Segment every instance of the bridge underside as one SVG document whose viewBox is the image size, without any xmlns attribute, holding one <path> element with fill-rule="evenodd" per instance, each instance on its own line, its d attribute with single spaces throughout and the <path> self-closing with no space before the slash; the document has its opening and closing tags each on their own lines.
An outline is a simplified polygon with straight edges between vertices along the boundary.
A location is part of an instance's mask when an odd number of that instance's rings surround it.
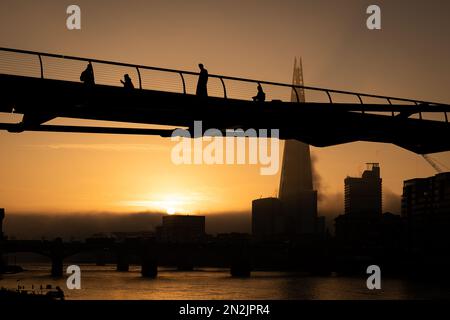
<svg viewBox="0 0 450 320">
<path fill-rule="evenodd" d="M 195 120 L 203 120 L 202 129 L 215 128 L 222 130 L 241 128 L 245 130 L 249 128 L 257 129 L 279 129 L 280 139 L 295 139 L 319 147 L 329 146 L 357 141 L 391 143 L 419 154 L 433 153 L 450 150 L 450 124 L 445 122 L 415 119 L 407 117 L 413 114 L 416 107 L 409 105 L 396 105 L 397 109 L 404 108 L 405 112 L 397 116 L 364 113 L 352 111 L 357 110 L 357 104 L 295 103 L 277 101 L 258 103 L 250 101 L 212 97 L 202 98 L 188 94 L 136 89 L 131 92 L 119 87 L 100 85 L 89 88 L 80 83 L 65 81 L 6 75 L 0 75 L 0 112 L 13 112 L 25 115 L 21 125 L 0 124 L 0 129 L 16 132 L 27 131 L 89 132 L 97 133 L 150 134 L 164 135 L 171 132 L 162 130 L 119 128 L 77 127 L 43 125 L 47 121 L 59 117 L 181 127 L 192 127 Z M 384 110 L 386 105 L 364 104 L 365 110 Z"/>
</svg>

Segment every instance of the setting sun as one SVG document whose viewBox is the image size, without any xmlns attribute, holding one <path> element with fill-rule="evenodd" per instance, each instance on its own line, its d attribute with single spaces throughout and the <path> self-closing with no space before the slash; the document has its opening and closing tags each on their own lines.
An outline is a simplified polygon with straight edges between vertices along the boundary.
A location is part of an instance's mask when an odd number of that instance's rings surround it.
<svg viewBox="0 0 450 320">
<path fill-rule="evenodd" d="M 195 211 L 200 201 L 194 196 L 169 193 L 170 194 L 155 194 L 151 196 L 147 196 L 147 200 L 139 200 L 125 201 L 120 204 L 121 206 L 138 208 L 140 210 L 153 210 L 166 213 L 170 215 L 177 213 L 183 214 Z"/>
<path fill-rule="evenodd" d="M 176 210 L 173 208 L 167 208 L 166 213 L 170 215 L 172 215 L 176 213 Z"/>
</svg>

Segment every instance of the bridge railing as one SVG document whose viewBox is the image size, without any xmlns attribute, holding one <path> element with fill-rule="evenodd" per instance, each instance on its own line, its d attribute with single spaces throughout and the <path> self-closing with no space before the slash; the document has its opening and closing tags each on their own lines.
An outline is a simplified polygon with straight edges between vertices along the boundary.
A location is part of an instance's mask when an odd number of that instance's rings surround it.
<svg viewBox="0 0 450 320">
<path fill-rule="evenodd" d="M 120 87 L 124 74 L 129 74 L 136 89 L 156 90 L 189 94 L 195 94 L 198 77 L 197 72 L 156 67 L 80 57 L 46 53 L 0 47 L 0 73 L 78 82 L 81 73 L 86 67 L 87 63 L 91 62 L 93 66 L 96 84 L 102 84 Z M 412 99 L 408 99 L 347 91 L 266 81 L 213 74 L 209 74 L 208 89 L 209 96 L 247 100 L 251 100 L 256 94 L 256 88 L 259 83 L 262 87 L 266 94 L 266 101 L 274 100 L 289 101 L 301 101 L 307 91 L 308 95 L 307 102 L 322 102 L 331 104 L 340 102 L 353 103 L 351 111 L 363 112 L 389 112 L 394 115 L 402 110 L 395 109 L 394 105 L 402 104 L 415 105 L 425 112 L 438 112 L 444 115 L 446 123 L 449 105 Z M 379 107 L 375 110 L 366 107 L 365 104 L 374 104 L 387 105 L 384 109 Z M 422 112 L 418 112 L 418 116 L 422 119 Z"/>
</svg>

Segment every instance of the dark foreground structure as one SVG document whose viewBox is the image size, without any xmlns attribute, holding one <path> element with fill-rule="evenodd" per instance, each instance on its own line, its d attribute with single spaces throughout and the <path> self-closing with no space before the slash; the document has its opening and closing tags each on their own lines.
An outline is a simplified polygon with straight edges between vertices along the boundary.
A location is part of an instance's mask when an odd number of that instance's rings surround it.
<svg viewBox="0 0 450 320">
<path fill-rule="evenodd" d="M 21 123 L 1 123 L 0 129 L 15 133 L 34 131 L 156 135 L 169 137 L 174 129 L 153 129 L 129 128 L 130 124 L 166 125 L 175 128 L 188 128 L 192 137 L 203 134 L 208 128 L 216 128 L 224 132 L 228 129 L 279 129 L 280 139 L 292 139 L 320 147 L 358 141 L 391 143 L 420 154 L 450 150 L 450 126 L 447 115 L 450 107 L 446 104 L 334 90 L 209 74 L 207 95 L 196 95 L 193 89 L 199 73 L 5 48 L 0 48 L 0 56 L 11 62 L 8 71 L 0 70 L 0 85 L 2 92 L 0 99 L 0 112 L 24 114 Z M 197 266 L 228 266 L 234 276 L 249 276 L 252 269 L 270 269 L 304 271 L 323 274 L 334 272 L 364 272 L 368 264 L 378 264 L 393 274 L 401 274 L 405 272 L 442 274 L 434 271 L 449 267 L 446 226 L 449 213 L 446 207 L 448 191 L 445 175 L 432 180 L 405 182 L 403 217 L 382 213 L 377 209 L 371 213 L 358 212 L 364 205 L 364 201 L 358 205 L 353 202 L 350 180 L 348 210 L 342 219 L 344 232 L 337 232 L 336 239 L 317 234 L 316 194 L 308 178 L 303 180 L 307 185 L 291 199 L 286 192 L 296 187 L 286 179 L 279 196 L 287 208 L 284 226 L 292 225 L 294 237 L 281 238 L 265 237 L 265 233 L 278 234 L 277 221 L 271 230 L 266 227 L 271 221 L 253 225 L 256 230 L 261 230 L 262 237 L 257 242 L 244 235 L 233 235 L 211 239 L 205 236 L 188 243 L 169 241 L 177 238 L 171 231 L 170 222 L 162 231 L 162 242 L 157 239 L 126 239 L 119 242 L 112 239 L 90 239 L 86 242 L 65 243 L 61 240 L 32 242 L 1 239 L 0 253 L 23 252 L 36 252 L 49 257 L 52 263 L 51 273 L 55 276 L 62 276 L 64 260 L 82 251 L 94 252 L 100 263 L 117 262 L 118 271 L 127 271 L 130 263 L 141 263 L 143 276 L 156 277 L 158 265 L 176 266 L 181 269 L 191 269 Z M 123 122 L 124 127 L 98 127 L 53 125 L 45 123 L 57 117 Z M 256 102 L 230 89 L 251 84 L 264 86 L 267 100 Z M 91 66 L 94 79 L 97 66 L 110 68 L 110 77 L 82 83 L 79 78 L 88 61 Z M 122 88 L 113 68 L 129 68 L 128 74 L 135 77 L 136 88 Z M 300 98 L 298 89 L 322 93 L 326 100 L 321 102 L 306 102 Z M 255 204 L 262 218 L 275 217 L 279 201 L 269 200 L 269 208 Z M 161 85 L 149 72 L 154 72 L 171 77 L 170 86 Z M 297 96 L 290 101 L 281 100 L 276 90 L 283 90 Z M 307 215 L 292 215 L 300 206 L 290 201 L 300 199 Z M 332 98 L 339 94 L 354 100 L 348 103 L 338 103 Z M 203 121 L 202 132 L 193 132 L 193 123 L 199 120 Z M 352 230 L 366 230 L 363 241 Z M 57 73 L 50 67 L 55 60 L 59 62 Z M 369 99 L 377 99 L 378 103 L 364 103 Z M 425 188 L 433 185 L 420 195 L 417 191 Z M 378 208 L 379 200 L 376 196 L 372 199 Z M 296 231 L 292 221 L 303 229 Z M 201 231 L 204 221 L 197 224 Z M 305 209 L 304 203 L 311 204 Z"/>
<path fill-rule="evenodd" d="M 216 128 L 223 131 L 236 128 L 257 130 L 274 128 L 279 129 L 280 139 L 295 139 L 311 145 L 321 147 L 357 141 L 366 141 L 392 143 L 417 153 L 423 154 L 450 150 L 450 125 L 446 114 L 450 109 L 446 104 L 295 85 L 209 74 L 209 91 L 217 93 L 206 96 L 194 95 L 192 79 L 197 79 L 198 73 L 187 71 L 167 69 L 92 59 L 4 48 L 0 48 L 0 54 L 10 63 L 8 71 L 0 70 L 0 85 L 2 92 L 0 103 L 0 112 L 12 112 L 24 114 L 23 122 L 16 124 L 0 124 L 0 128 L 10 132 L 35 131 L 73 132 L 122 134 L 136 134 L 170 136 L 173 130 L 99 127 L 49 125 L 44 123 L 58 117 L 150 124 L 192 128 L 195 120 L 203 120 L 203 129 Z M 302 102 L 297 98 L 295 102 L 285 102 L 277 92 L 283 91 L 289 94 L 293 88 L 323 93 L 325 102 Z M 87 85 L 79 81 L 79 75 L 85 67 L 86 62 L 91 62 L 94 74 L 97 65 L 110 68 L 110 77 L 102 81 L 96 79 L 95 84 Z M 230 88 L 244 87 L 249 84 L 265 86 L 268 99 L 264 102 L 255 103 L 250 96 L 241 96 Z M 114 68 L 121 67 L 135 72 L 139 85 L 135 90 L 122 88 L 118 79 L 114 78 Z M 158 79 L 153 77 L 145 78 L 146 72 L 156 72 L 172 79 L 169 84 L 180 88 L 171 91 L 155 90 Z M 338 103 L 333 100 L 333 95 L 346 95 L 352 103 Z M 421 115 L 425 113 L 434 115 L 442 121 L 426 119 Z M 56 74 L 50 67 L 55 60 L 59 61 Z M 364 99 L 376 99 L 379 103 L 364 103 Z M 73 70 L 78 62 L 79 70 Z M 274 88 L 272 95 L 269 88 Z"/>
</svg>

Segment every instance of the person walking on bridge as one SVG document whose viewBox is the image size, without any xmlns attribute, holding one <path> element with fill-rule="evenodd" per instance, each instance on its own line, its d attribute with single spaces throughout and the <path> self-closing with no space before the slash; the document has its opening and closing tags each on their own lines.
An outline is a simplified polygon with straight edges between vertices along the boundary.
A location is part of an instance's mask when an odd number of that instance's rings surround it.
<svg viewBox="0 0 450 320">
<path fill-rule="evenodd" d="M 95 85 L 94 73 L 92 64 L 93 63 L 89 62 L 85 70 L 81 73 L 80 77 L 80 81 L 84 83 L 86 85 L 92 86 Z"/>
<path fill-rule="evenodd" d="M 131 90 L 134 89 L 134 86 L 130 77 L 128 74 L 125 74 L 124 76 L 124 80 L 120 80 L 120 81 L 123 85 L 125 89 Z"/>
<path fill-rule="evenodd" d="M 199 77 L 197 85 L 196 95 L 198 96 L 207 97 L 208 95 L 207 91 L 208 73 L 207 69 L 205 69 L 203 64 L 199 63 L 201 64 L 198 65 L 200 69 Z"/>
<path fill-rule="evenodd" d="M 85 70 L 81 73 L 80 77 L 80 81 L 84 84 L 83 89 L 80 93 L 81 97 L 81 104 L 77 104 L 78 107 L 82 106 L 86 106 L 88 105 L 92 95 L 92 89 L 94 88 L 95 84 L 94 73 L 92 64 L 89 60 L 89 62 Z"/>
</svg>

